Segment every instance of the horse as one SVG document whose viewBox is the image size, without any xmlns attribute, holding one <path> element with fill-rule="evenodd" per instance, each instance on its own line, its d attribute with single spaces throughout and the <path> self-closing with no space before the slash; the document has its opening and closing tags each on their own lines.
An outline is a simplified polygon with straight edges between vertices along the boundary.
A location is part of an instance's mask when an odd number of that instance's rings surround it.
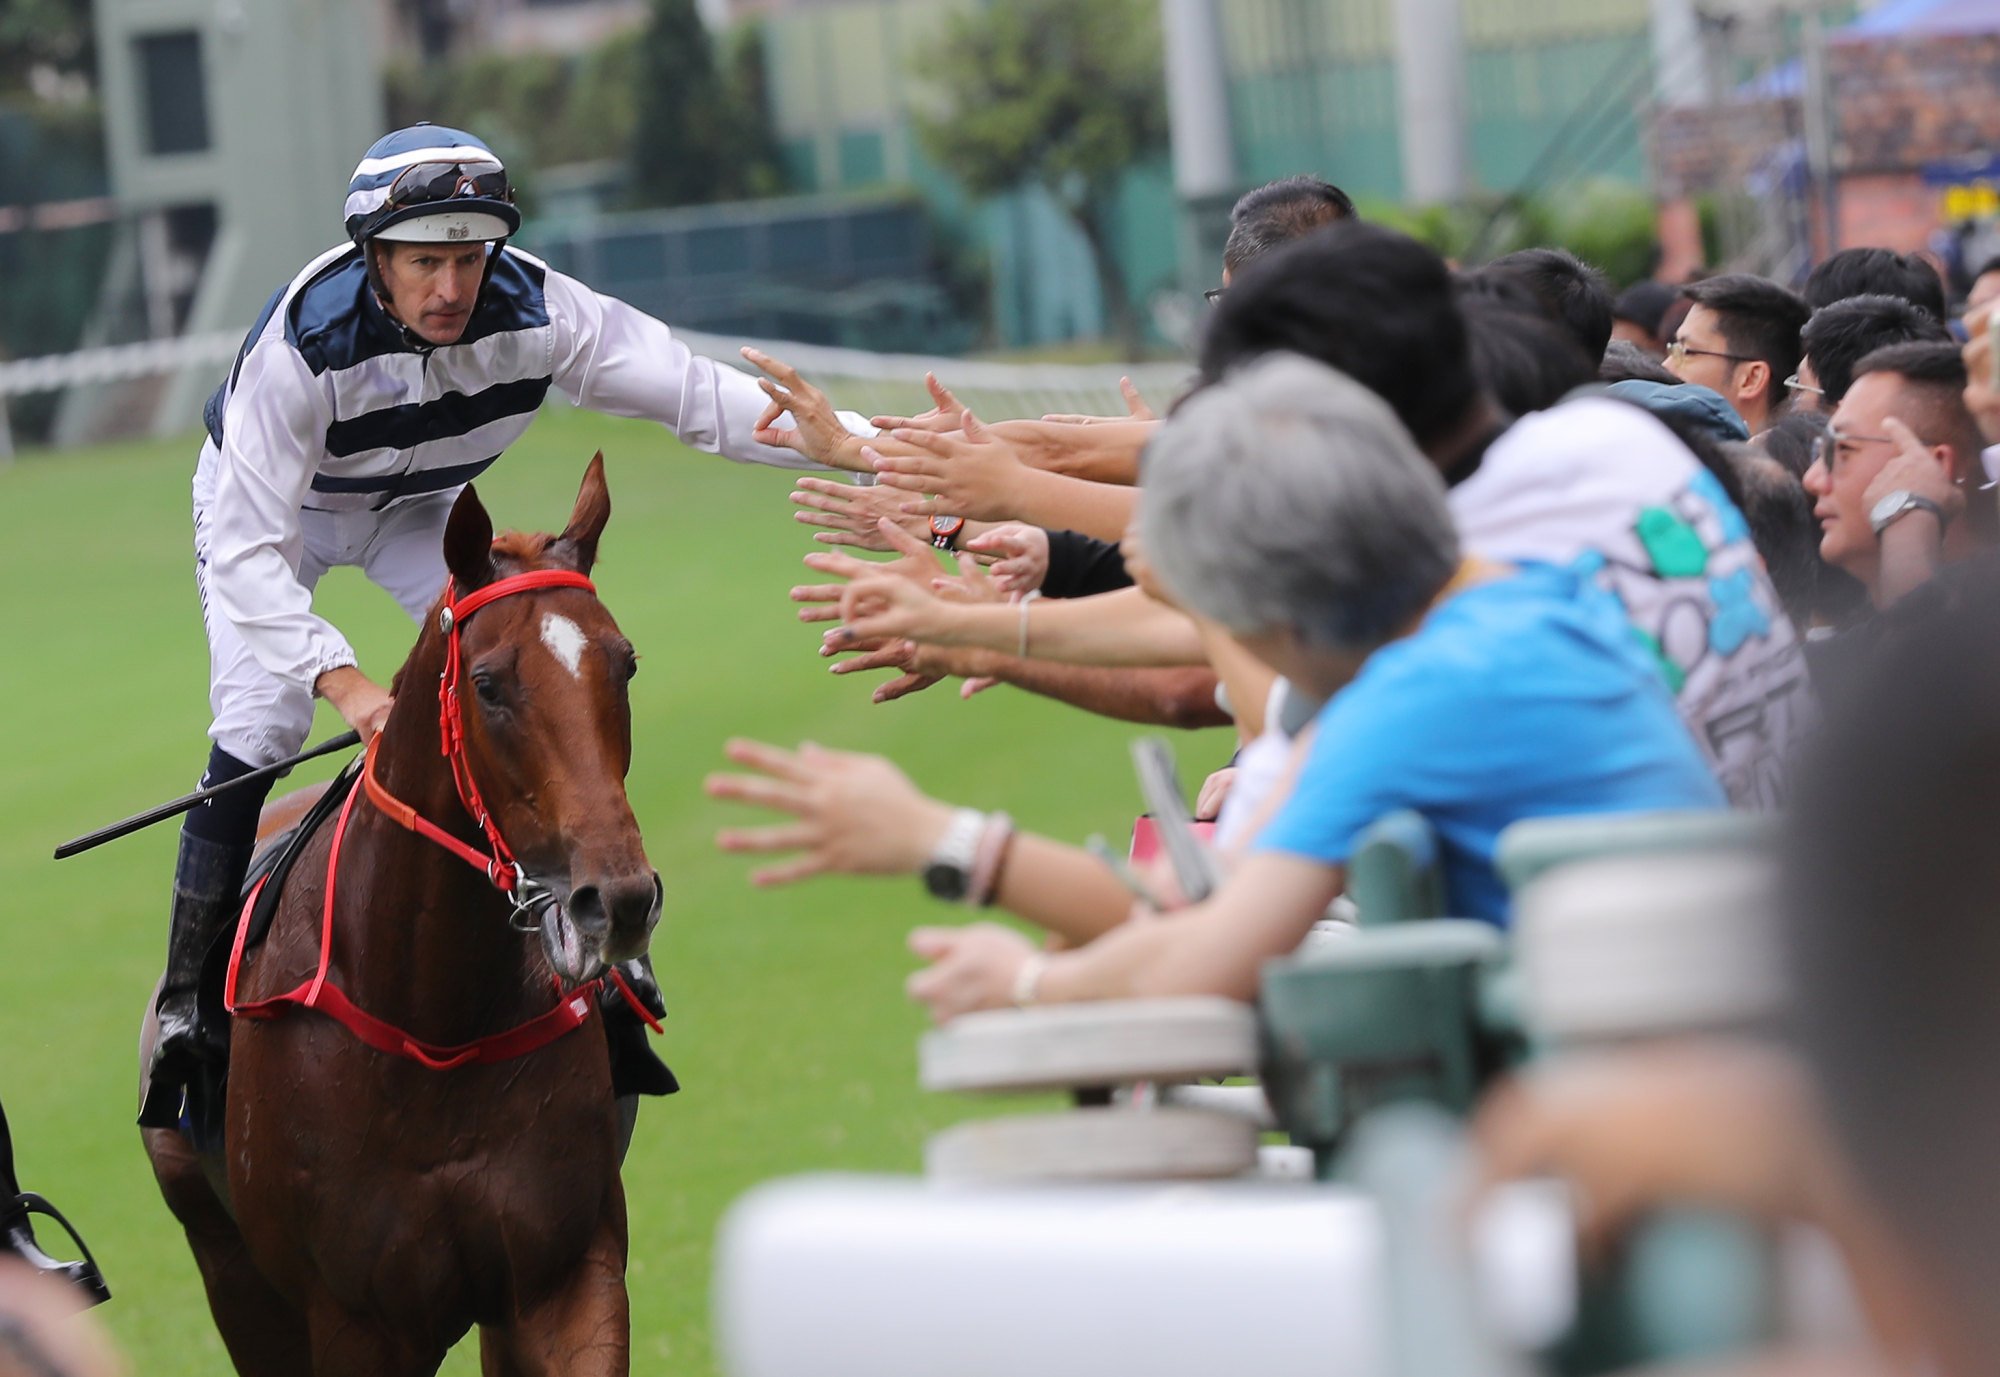
<svg viewBox="0 0 2000 1377">
<path fill-rule="evenodd" d="M 477 1325 L 485 1377 L 622 1377 L 629 1372 L 626 1211 L 619 1166 L 628 1125 L 614 1103 L 597 991 L 616 965 L 645 953 L 664 896 L 624 790 L 632 750 L 627 686 L 638 660 L 587 579 L 611 508 L 600 454 L 591 463 L 561 535 L 500 535 L 471 486 L 456 499 L 442 540 L 449 581 L 392 687 L 394 706 L 335 825 L 318 827 L 292 867 L 263 946 L 246 954 L 240 927 L 231 968 L 230 1066 L 221 1162 L 204 1162 L 178 1131 L 146 1130 L 146 1148 L 169 1206 L 184 1227 L 226 1348 L 242 1377 L 415 1377 L 436 1372 L 450 1348 Z"/>
</svg>

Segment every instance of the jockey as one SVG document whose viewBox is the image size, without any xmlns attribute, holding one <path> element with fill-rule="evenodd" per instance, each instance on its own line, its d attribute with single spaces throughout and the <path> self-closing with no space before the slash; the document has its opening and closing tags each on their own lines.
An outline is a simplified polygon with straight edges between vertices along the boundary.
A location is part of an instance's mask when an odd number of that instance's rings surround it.
<svg viewBox="0 0 2000 1377">
<path fill-rule="evenodd" d="M 314 696 L 325 698 L 366 741 L 387 719 L 390 694 L 362 671 L 345 637 L 312 609 L 313 588 L 329 567 L 355 565 L 418 620 L 445 584 L 441 536 L 457 493 L 527 429 L 551 388 L 581 407 L 662 422 L 685 444 L 738 461 L 816 468 L 796 451 L 759 444 L 752 435 L 768 400 L 749 375 L 692 353 L 666 325 L 505 245 L 521 223 L 506 169 L 482 141 L 460 130 L 421 124 L 386 135 L 367 150 L 348 185 L 344 221 L 351 242 L 319 255 L 271 298 L 203 415 L 208 433 L 193 480 L 196 579 L 210 651 L 211 750 L 202 785 L 218 785 L 299 751 L 311 726 Z M 226 1050 L 226 1029 L 203 1027 L 195 995 L 206 951 L 237 904 L 268 784 L 244 786 L 188 813 L 179 844 L 167 965 L 157 1003 L 158 1030 L 141 1123 L 171 1128 L 179 1116 L 179 1088 Z M 873 433 L 857 416 L 840 418 L 856 434 Z"/>
</svg>

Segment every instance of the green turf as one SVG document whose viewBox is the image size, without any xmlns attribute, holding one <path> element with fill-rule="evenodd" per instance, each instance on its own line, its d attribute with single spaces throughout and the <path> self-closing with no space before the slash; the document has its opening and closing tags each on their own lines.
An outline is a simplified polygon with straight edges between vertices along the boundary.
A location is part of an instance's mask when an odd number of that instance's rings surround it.
<svg viewBox="0 0 2000 1377">
<path fill-rule="evenodd" d="M 786 476 L 686 452 L 649 425 L 552 410 L 479 487 L 499 525 L 559 527 L 591 450 L 605 449 L 615 509 L 597 576 L 603 596 L 645 659 L 633 696 L 636 749 L 630 793 L 668 897 L 653 953 L 671 1010 L 664 1050 L 687 1087 L 678 1098 L 647 1102 L 627 1167 L 636 1371 L 714 1372 L 707 1311 L 711 1245 L 718 1217 L 750 1185 L 776 1176 L 822 1169 L 914 1172 L 927 1133 L 982 1106 L 924 1095 L 914 1087 L 914 1046 L 923 1019 L 901 996 L 907 928 L 948 916 L 907 881 L 829 880 L 778 892 L 752 892 L 743 862 L 716 853 L 710 839 L 731 814 L 699 791 L 730 733 L 887 751 L 941 797 L 998 807 L 1053 835 L 1118 834 L 1135 810 L 1123 728 L 1005 689 L 963 702 L 943 688 L 885 708 L 870 705 L 864 684 L 827 676 L 784 597 L 810 542 L 789 517 Z M 48 859 L 53 844 L 191 788 L 206 753 L 205 651 L 192 583 L 187 490 L 195 446 L 186 441 L 27 457 L 0 472 L 0 501 L 16 544 L 0 609 L 0 883 L 0 1082 L 27 1184 L 59 1201 L 88 1234 L 118 1295 L 102 1314 L 140 1371 L 158 1377 L 228 1370 L 179 1231 L 158 1199 L 133 1126 L 136 1027 L 161 959 L 175 829 L 166 825 L 60 865 Z M 412 631 L 387 598 L 345 569 L 323 583 L 319 604 L 354 640 L 365 667 L 384 679 L 406 651 Z M 1180 742 L 1187 774 L 1217 764 L 1230 743 L 1215 732 Z M 475 1371 L 465 1344 L 446 1370 Z"/>
</svg>

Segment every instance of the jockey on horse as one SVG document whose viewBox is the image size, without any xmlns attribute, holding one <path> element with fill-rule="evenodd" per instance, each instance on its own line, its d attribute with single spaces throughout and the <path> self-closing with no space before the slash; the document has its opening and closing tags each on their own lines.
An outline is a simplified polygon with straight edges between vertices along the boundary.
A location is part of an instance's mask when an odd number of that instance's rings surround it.
<svg viewBox="0 0 2000 1377">
<path fill-rule="evenodd" d="M 272 297 L 203 415 L 208 433 L 193 480 L 196 578 L 210 650 L 211 747 L 203 787 L 226 782 L 299 751 L 311 724 L 314 696 L 326 698 L 366 742 L 386 721 L 391 695 L 362 672 L 345 637 L 311 608 L 314 585 L 331 566 L 358 566 L 416 620 L 446 582 L 441 538 L 457 493 L 526 430 L 551 387 L 582 407 L 664 423 L 683 443 L 736 460 L 791 468 L 816 467 L 796 450 L 755 439 L 768 399 L 751 376 L 693 353 L 664 324 L 505 245 L 521 222 L 506 169 L 481 140 L 456 129 L 420 124 L 380 138 L 356 166 L 344 204 L 349 243 L 318 256 Z M 268 783 L 245 785 L 188 812 L 179 843 L 166 970 L 156 1004 L 158 1028 L 139 1121 L 150 1128 L 178 1125 L 186 1084 L 215 1073 L 226 1057 L 228 1029 L 208 1026 L 196 996 L 205 959 L 218 931 L 236 911 Z M 840 422 L 859 435 L 870 428 L 843 412 Z"/>
</svg>

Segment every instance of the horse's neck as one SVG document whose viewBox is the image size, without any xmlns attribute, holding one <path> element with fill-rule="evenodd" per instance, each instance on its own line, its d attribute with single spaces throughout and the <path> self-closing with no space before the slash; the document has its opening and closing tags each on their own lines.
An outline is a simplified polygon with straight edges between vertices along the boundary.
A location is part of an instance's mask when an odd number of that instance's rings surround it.
<svg viewBox="0 0 2000 1377">
<path fill-rule="evenodd" d="M 448 1044 L 469 1041 L 543 1012 L 551 996 L 531 941 L 508 926 L 511 905 L 482 872 L 434 842 L 395 823 L 363 797 L 357 802 L 340 858 L 335 927 L 335 959 L 350 997 L 367 1010 L 426 1040 Z M 423 817 L 484 852 L 486 840 L 467 815 L 439 746 L 435 690 L 439 665 L 422 665 L 426 644 L 420 644 L 403 676 L 403 687 L 376 752 L 377 776 L 384 788 Z"/>
</svg>

